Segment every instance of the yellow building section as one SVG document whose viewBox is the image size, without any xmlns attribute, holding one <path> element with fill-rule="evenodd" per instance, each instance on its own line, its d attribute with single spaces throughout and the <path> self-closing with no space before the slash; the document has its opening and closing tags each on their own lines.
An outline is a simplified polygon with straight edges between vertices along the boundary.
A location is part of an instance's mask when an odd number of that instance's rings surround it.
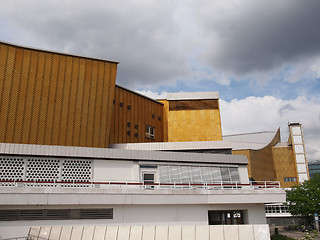
<svg viewBox="0 0 320 240">
<path fill-rule="evenodd" d="M 218 98 L 213 100 L 192 100 L 176 101 L 160 100 L 164 105 L 164 131 L 165 141 L 171 142 L 190 141 L 222 141 L 221 119 L 220 117 L 219 102 Z"/>
<path fill-rule="evenodd" d="M 279 182 L 280 180 L 281 187 L 286 188 L 292 187 L 294 185 L 298 184 L 297 172 L 292 146 L 277 146 L 276 144 L 276 146 L 272 148 L 273 157 L 274 161 L 274 165 L 276 173 L 276 177 Z"/>
<path fill-rule="evenodd" d="M 38 50 L 22 47 L 0 42 L 0 143 L 15 143 L 95 147 L 107 147 L 109 143 L 109 136 L 111 124 L 112 108 L 112 103 L 114 96 L 117 63 L 108 61 Z"/>
</svg>

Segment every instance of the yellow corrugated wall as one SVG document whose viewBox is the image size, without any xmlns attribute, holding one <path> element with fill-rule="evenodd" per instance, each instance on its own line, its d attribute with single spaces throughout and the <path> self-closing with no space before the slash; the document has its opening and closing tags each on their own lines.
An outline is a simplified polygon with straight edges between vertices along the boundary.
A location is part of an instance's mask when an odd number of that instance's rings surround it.
<svg viewBox="0 0 320 240">
<path fill-rule="evenodd" d="M 184 110 L 169 110 L 169 101 L 165 100 L 158 100 L 164 104 L 164 117 L 166 118 L 163 123 L 167 123 L 167 127 L 164 128 L 164 132 L 165 140 L 167 136 L 168 142 L 195 141 L 221 141 L 222 139 L 221 121 L 220 114 L 220 110 L 218 109 Z"/>
<path fill-rule="evenodd" d="M 0 142 L 11 143 L 37 144 L 96 147 L 107 147 L 109 143 L 109 135 L 111 126 L 112 108 L 112 102 L 114 97 L 117 63 L 113 62 L 31 49 L 0 42 Z"/>
<path fill-rule="evenodd" d="M 274 160 L 275 169 L 277 177 L 277 180 L 280 181 L 281 187 L 286 188 L 292 187 L 294 185 L 298 184 L 298 182 L 284 182 L 284 178 L 291 177 L 295 177 L 298 181 L 298 176 L 294 157 L 293 152 L 292 146 L 289 146 L 285 147 L 276 147 L 272 148 L 272 152 Z"/>
</svg>

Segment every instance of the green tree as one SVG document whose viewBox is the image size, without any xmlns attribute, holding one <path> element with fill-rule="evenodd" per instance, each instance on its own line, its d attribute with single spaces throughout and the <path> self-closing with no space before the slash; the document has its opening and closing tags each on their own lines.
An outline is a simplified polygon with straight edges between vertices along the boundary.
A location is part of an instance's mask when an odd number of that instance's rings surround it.
<svg viewBox="0 0 320 240">
<path fill-rule="evenodd" d="M 298 216 L 303 220 L 305 225 L 313 225 L 313 217 L 315 213 L 320 214 L 320 174 L 315 175 L 313 179 L 306 181 L 299 185 L 291 187 L 291 190 L 287 190 L 287 203 L 289 212 L 294 216 Z"/>
</svg>

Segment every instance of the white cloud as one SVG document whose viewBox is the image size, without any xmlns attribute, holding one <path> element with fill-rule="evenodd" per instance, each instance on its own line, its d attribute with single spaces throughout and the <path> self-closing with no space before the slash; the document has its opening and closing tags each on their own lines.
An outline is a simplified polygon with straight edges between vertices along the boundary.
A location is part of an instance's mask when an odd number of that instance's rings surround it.
<svg viewBox="0 0 320 240">
<path fill-rule="evenodd" d="M 308 99 L 304 97 L 299 97 L 293 100 L 284 100 L 269 96 L 263 97 L 249 97 L 240 100 L 236 99 L 229 102 L 220 99 L 220 107 L 223 135 L 239 133 L 244 133 L 260 131 L 273 131 L 280 127 L 281 129 L 282 141 L 287 141 L 288 135 L 288 131 L 287 122 L 300 122 L 303 126 L 307 157 L 309 160 L 320 160 L 320 152 L 319 148 L 320 144 L 320 98 Z"/>
</svg>

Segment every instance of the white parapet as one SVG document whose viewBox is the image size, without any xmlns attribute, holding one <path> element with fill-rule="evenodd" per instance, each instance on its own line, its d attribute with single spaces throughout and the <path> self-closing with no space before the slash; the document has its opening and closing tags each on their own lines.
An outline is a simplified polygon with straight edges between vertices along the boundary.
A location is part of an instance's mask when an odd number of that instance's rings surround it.
<svg viewBox="0 0 320 240">
<path fill-rule="evenodd" d="M 212 226 L 204 225 L 174 225 L 160 226 L 156 225 L 146 226 L 77 226 L 72 227 L 68 226 L 40 227 L 31 227 L 28 238 L 35 240 L 38 239 L 44 240 L 55 239 L 59 240 L 70 239 L 84 240 L 88 239 L 99 240 L 147 240 L 151 239 L 158 240 L 234 240 L 266 240 L 270 239 L 269 228 L 268 224 L 259 224 L 255 225 L 216 225 Z"/>
</svg>

